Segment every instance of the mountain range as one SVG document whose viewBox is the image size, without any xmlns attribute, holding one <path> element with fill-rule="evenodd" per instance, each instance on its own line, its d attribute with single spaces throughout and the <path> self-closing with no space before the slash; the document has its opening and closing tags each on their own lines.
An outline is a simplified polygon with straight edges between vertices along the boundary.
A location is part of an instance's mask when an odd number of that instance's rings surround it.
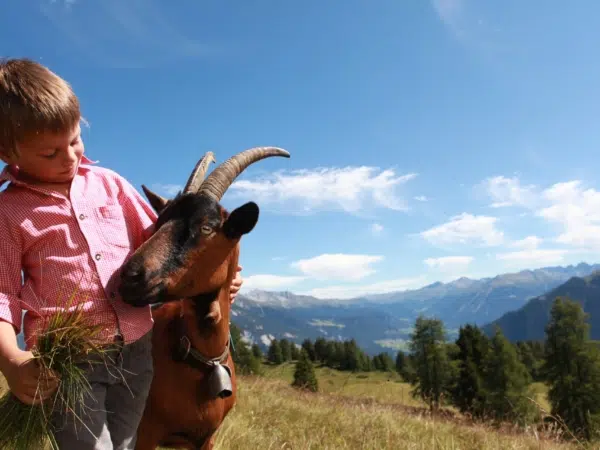
<svg viewBox="0 0 600 450">
<path fill-rule="evenodd" d="M 585 312 L 589 314 L 590 338 L 594 340 L 600 340 L 600 326 L 595 326 L 600 319 L 600 272 L 597 271 L 585 277 L 573 277 L 563 284 L 552 290 L 531 300 L 518 310 L 506 313 L 498 319 L 483 327 L 483 331 L 489 335 L 493 334 L 495 324 L 499 326 L 506 337 L 511 341 L 524 340 L 545 340 L 545 327 L 549 319 L 552 304 L 557 297 L 567 297 L 581 304 Z"/>
<path fill-rule="evenodd" d="M 239 295 L 233 306 L 233 320 L 243 331 L 246 340 L 266 348 L 273 338 L 287 338 L 298 344 L 305 338 L 315 339 L 320 336 L 330 339 L 347 339 L 354 338 L 365 351 L 372 354 L 388 350 L 404 349 L 416 317 L 420 314 L 441 319 L 446 327 L 449 339 L 454 339 L 461 324 L 470 323 L 484 326 L 498 319 L 506 313 L 520 309 L 530 300 L 553 290 L 575 277 L 580 279 L 600 269 L 600 265 L 581 263 L 564 267 L 549 267 L 533 270 L 526 270 L 475 280 L 464 277 L 448 283 L 438 282 L 416 290 L 364 296 L 348 300 L 325 300 L 289 292 L 277 292 L 254 290 Z"/>
</svg>

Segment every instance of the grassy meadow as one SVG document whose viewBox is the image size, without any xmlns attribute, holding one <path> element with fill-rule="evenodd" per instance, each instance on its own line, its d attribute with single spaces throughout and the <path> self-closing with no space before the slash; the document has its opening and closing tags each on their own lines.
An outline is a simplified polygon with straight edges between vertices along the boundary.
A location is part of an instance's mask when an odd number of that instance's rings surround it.
<svg viewBox="0 0 600 450">
<path fill-rule="evenodd" d="M 266 366 L 265 377 L 240 377 L 238 403 L 219 431 L 215 448 L 221 450 L 264 449 L 434 449 L 445 450 L 518 449 L 574 449 L 587 447 L 559 442 L 557 436 L 540 436 L 534 429 L 524 432 L 506 428 L 499 430 L 486 425 L 475 424 L 450 409 L 444 410 L 443 417 L 431 418 L 424 404 L 411 397 L 410 388 L 396 373 L 387 374 L 373 372 L 366 374 L 351 374 L 326 368 L 317 368 L 320 394 L 303 393 L 291 387 L 294 365 L 287 363 L 279 366 Z M 536 383 L 537 402 L 547 410 L 546 386 Z"/>
<path fill-rule="evenodd" d="M 572 444 L 560 443 L 555 436 L 540 436 L 533 430 L 521 432 L 507 428 L 499 431 L 487 425 L 475 424 L 450 409 L 444 411 L 443 417 L 431 418 L 423 404 L 410 396 L 410 387 L 395 373 L 388 374 L 377 372 L 353 374 L 320 367 L 316 369 L 320 390 L 318 394 L 305 393 L 291 387 L 294 365 L 287 363 L 277 366 L 265 365 L 266 372 L 264 377 L 239 376 L 238 402 L 218 432 L 215 448 L 219 450 L 288 449 L 398 449 L 478 450 L 512 449 L 549 450 L 586 448 Z M 539 403 L 547 408 L 544 385 L 536 385 Z"/>
</svg>

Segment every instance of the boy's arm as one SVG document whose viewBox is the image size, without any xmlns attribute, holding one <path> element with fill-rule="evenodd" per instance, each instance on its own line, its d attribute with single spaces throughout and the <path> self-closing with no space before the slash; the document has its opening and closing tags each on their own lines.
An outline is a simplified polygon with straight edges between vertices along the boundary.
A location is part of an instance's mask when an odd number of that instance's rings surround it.
<svg viewBox="0 0 600 450">
<path fill-rule="evenodd" d="M 14 328 L 17 334 L 20 330 L 22 319 L 22 313 L 20 296 L 21 286 L 21 251 L 15 247 L 10 238 L 2 233 L 2 228 L 0 225 L 0 321 L 4 321 L 10 323 Z"/>
<path fill-rule="evenodd" d="M 0 225 L 0 370 L 5 371 L 7 361 L 19 351 L 16 336 L 20 330 L 22 319 L 22 311 L 20 303 L 21 277 L 21 252 L 15 246 L 10 237 L 2 232 L 3 227 Z"/>
</svg>

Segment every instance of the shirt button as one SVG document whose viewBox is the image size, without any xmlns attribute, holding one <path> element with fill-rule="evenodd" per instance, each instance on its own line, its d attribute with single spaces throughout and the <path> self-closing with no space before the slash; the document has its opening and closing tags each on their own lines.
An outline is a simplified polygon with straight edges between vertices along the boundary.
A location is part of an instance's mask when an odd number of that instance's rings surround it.
<svg viewBox="0 0 600 450">
<path fill-rule="evenodd" d="M 109 293 L 111 299 L 114 299 L 116 296 L 115 292 L 113 290 L 111 293 L 110 291 L 110 295 Z"/>
<path fill-rule="evenodd" d="M 98 260 L 102 259 L 101 258 L 101 254 L 99 253 L 98 253 L 95 255 L 95 259 Z"/>
<path fill-rule="evenodd" d="M 79 219 L 82 220 L 86 219 L 85 218 L 85 216 L 83 213 L 79 215 Z"/>
</svg>

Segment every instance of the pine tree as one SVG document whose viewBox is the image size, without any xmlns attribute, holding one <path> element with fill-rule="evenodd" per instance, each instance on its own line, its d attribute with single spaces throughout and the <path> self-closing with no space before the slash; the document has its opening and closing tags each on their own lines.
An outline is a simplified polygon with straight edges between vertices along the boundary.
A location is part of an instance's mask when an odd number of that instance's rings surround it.
<svg viewBox="0 0 600 450">
<path fill-rule="evenodd" d="M 383 352 L 374 356 L 373 361 L 373 368 L 378 371 L 387 372 L 394 370 L 394 362 L 391 358 L 387 352 Z"/>
<path fill-rule="evenodd" d="M 402 351 L 398 351 L 395 363 L 396 370 L 401 376 L 405 382 L 411 382 L 412 379 L 414 381 L 415 373 L 410 356 Z"/>
<path fill-rule="evenodd" d="M 343 342 L 344 346 L 343 348 L 344 350 L 343 355 L 340 364 L 340 370 L 349 371 L 355 372 L 361 370 L 361 362 L 359 349 L 354 339 Z"/>
<path fill-rule="evenodd" d="M 339 367 L 342 358 L 342 354 L 340 351 L 339 342 L 331 340 L 327 342 L 327 357 L 325 362 L 327 366 L 331 368 L 335 368 Z"/>
<path fill-rule="evenodd" d="M 319 388 L 313 364 L 310 359 L 307 352 L 303 349 L 300 354 L 300 358 L 295 365 L 295 370 L 292 385 L 297 388 L 304 389 L 314 392 L 317 392 Z"/>
<path fill-rule="evenodd" d="M 567 298 L 557 298 L 553 304 L 546 330 L 547 339 L 544 371 L 551 386 L 548 395 L 552 408 L 552 414 L 560 417 L 573 433 L 585 439 L 591 440 L 597 436 L 600 425 L 600 360 L 597 348 L 589 345 L 589 326 L 586 322 L 588 317 L 579 304 Z"/>
<path fill-rule="evenodd" d="M 315 359 L 316 361 L 325 362 L 327 358 L 327 350 L 328 352 L 327 342 L 324 337 L 320 337 L 318 338 L 317 338 L 314 344 Z"/>
<path fill-rule="evenodd" d="M 469 413 L 477 417 L 482 417 L 484 413 L 485 400 L 484 377 L 484 363 L 489 347 L 488 339 L 477 326 L 467 325 L 459 328 L 459 336 L 456 342 L 458 349 L 457 359 L 458 363 L 458 374 L 456 384 L 452 393 L 452 402 L 462 413 Z"/>
<path fill-rule="evenodd" d="M 498 421 L 509 421 L 522 424 L 528 423 L 532 418 L 534 411 L 534 406 L 528 398 L 532 396 L 530 389 L 531 379 L 526 367 L 519 359 L 515 347 L 505 337 L 497 326 L 494 335 L 490 343 L 490 347 L 484 362 L 485 369 L 486 413 Z"/>
<path fill-rule="evenodd" d="M 395 368 L 397 372 L 401 375 L 407 364 L 407 358 L 405 354 L 401 349 L 397 353 L 395 361 Z"/>
<path fill-rule="evenodd" d="M 291 347 L 291 342 L 284 338 L 279 341 L 279 342 L 281 349 L 282 357 L 284 362 L 286 361 L 290 361 L 292 360 Z"/>
<path fill-rule="evenodd" d="M 299 359 L 300 355 L 300 350 L 297 344 L 293 342 L 291 344 L 291 358 L 293 361 L 297 361 Z"/>
<path fill-rule="evenodd" d="M 359 362 L 357 370 L 367 372 L 373 370 L 373 364 L 371 358 L 364 352 L 360 350 L 359 351 Z"/>
<path fill-rule="evenodd" d="M 309 339 L 305 339 L 302 343 L 302 348 L 306 351 L 308 356 L 310 360 L 314 362 L 316 358 L 315 355 L 314 345 L 312 341 Z"/>
<path fill-rule="evenodd" d="M 241 337 L 240 329 L 232 322 L 230 329 L 234 351 L 232 351 L 232 356 L 237 372 L 241 374 L 247 374 L 260 375 L 264 372 L 261 364 L 261 360 L 255 357 L 251 349 L 245 341 Z"/>
<path fill-rule="evenodd" d="M 259 360 L 259 361 L 262 360 L 263 356 L 262 350 L 258 344 L 253 344 L 252 347 L 252 352 L 255 358 Z"/>
<path fill-rule="evenodd" d="M 281 364 L 283 361 L 283 357 L 280 345 L 278 339 L 273 339 L 270 344 L 268 351 L 268 358 L 267 356 L 268 361 L 274 364 Z"/>
<path fill-rule="evenodd" d="M 411 334 L 410 347 L 414 360 L 415 377 L 411 382 L 414 387 L 413 394 L 419 397 L 429 405 L 431 412 L 435 411 L 440 407 L 443 396 L 447 393 L 451 369 L 446 353 L 445 338 L 445 332 L 442 322 L 437 319 L 429 319 L 419 316 L 416 321 L 413 333 Z"/>
</svg>

